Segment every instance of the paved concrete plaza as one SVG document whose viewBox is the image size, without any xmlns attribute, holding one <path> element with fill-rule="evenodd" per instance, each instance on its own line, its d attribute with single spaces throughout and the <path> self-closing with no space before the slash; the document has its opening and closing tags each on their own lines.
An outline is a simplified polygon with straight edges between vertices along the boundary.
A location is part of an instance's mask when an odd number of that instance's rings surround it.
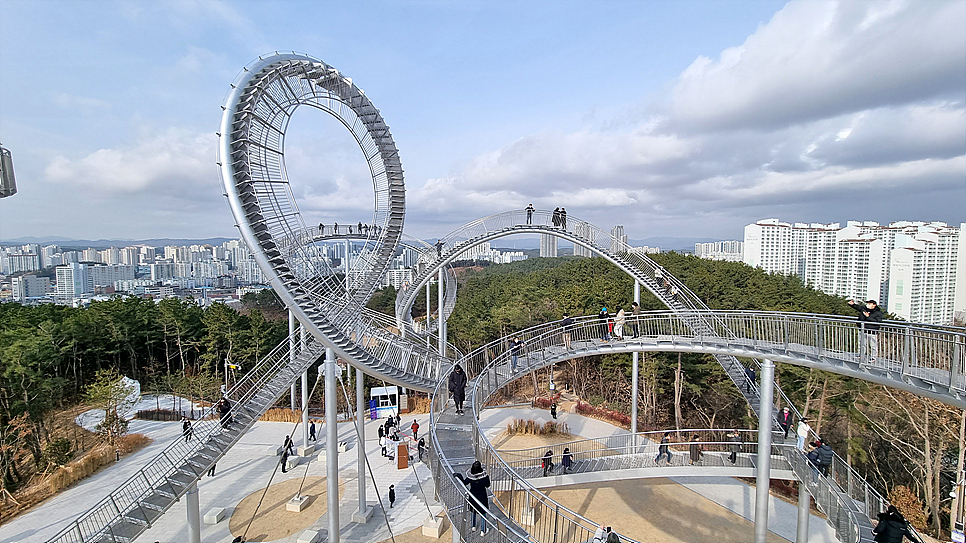
<svg viewBox="0 0 966 543">
<path fill-rule="evenodd" d="M 111 466 L 10 522 L 0 527 L 0 543 L 43 542 L 138 470 L 141 465 L 181 434 L 180 422 L 132 421 L 130 431 L 148 434 L 155 440 L 151 445 Z M 214 507 L 228 507 L 228 516 L 216 525 L 202 525 L 202 542 L 225 543 L 233 540 L 228 528 L 231 510 L 242 498 L 264 489 L 278 460 L 266 452 L 270 447 L 280 445 L 286 434 L 293 433 L 294 423 L 259 422 L 218 462 L 215 477 L 204 477 L 199 483 L 201 514 Z M 366 451 L 384 501 L 389 484 L 394 484 L 397 497 L 396 506 L 388 511 L 393 533 L 398 535 L 418 528 L 429 514 L 427 506 L 436 514 L 442 507 L 433 500 L 430 473 L 425 465 L 417 463 L 415 469 L 397 470 L 395 465 L 380 455 L 376 429 L 383 420 L 366 422 Z M 340 455 L 340 479 L 345 488 L 340 508 L 342 530 L 341 539 L 346 542 L 373 543 L 388 539 L 390 535 L 372 483 L 367 476 L 367 502 L 376 510 L 367 524 L 357 524 L 350 520 L 358 505 L 356 436 L 352 424 L 339 424 L 339 440 L 350 443 L 349 451 Z M 671 478 L 676 482 L 746 519 L 753 521 L 755 488 L 731 478 Z M 186 510 L 182 499 L 138 540 L 147 542 L 180 543 L 187 541 Z M 522 408 L 489 409 L 483 413 L 481 423 L 490 438 L 498 436 L 513 418 L 534 419 L 542 422 L 550 419 L 548 411 Z M 790 542 L 795 540 L 797 513 L 795 505 L 773 498 L 769 502 L 769 530 Z M 626 431 L 598 420 L 571 413 L 560 413 L 559 420 L 567 423 L 573 433 L 583 437 L 601 437 Z M 835 543 L 834 534 L 824 520 L 813 515 L 810 524 L 810 542 Z M 308 466 L 308 477 L 325 477 L 325 461 L 314 454 Z M 304 463 L 285 474 L 277 472 L 273 484 L 306 475 Z M 418 420 L 423 434 L 429 427 L 428 415 L 403 416 L 402 427 L 407 430 L 413 419 Z M 327 520 L 324 516 L 311 524 L 311 529 L 325 530 Z M 275 541 L 282 543 L 295 543 L 301 531 Z M 324 440 L 324 427 L 317 424 L 317 435 Z M 296 445 L 302 444 L 299 430 L 295 432 Z M 295 514 L 280 510 L 277 515 Z"/>
</svg>

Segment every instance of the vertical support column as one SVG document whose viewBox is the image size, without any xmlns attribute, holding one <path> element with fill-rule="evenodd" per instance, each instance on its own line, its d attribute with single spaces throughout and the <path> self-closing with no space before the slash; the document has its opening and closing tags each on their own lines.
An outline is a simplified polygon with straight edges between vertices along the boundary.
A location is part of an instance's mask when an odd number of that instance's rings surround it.
<svg viewBox="0 0 966 543">
<path fill-rule="evenodd" d="M 348 239 L 344 241 L 345 253 L 344 265 L 345 275 L 345 287 L 346 291 L 350 291 L 349 270 L 349 243 Z"/>
<path fill-rule="evenodd" d="M 356 367 L 355 376 L 357 428 L 358 440 L 357 446 L 358 478 L 358 510 L 352 517 L 353 522 L 366 523 L 373 513 L 373 508 L 367 505 L 366 496 L 366 483 L 367 479 L 364 425 L 365 421 L 366 401 L 364 394 L 364 372 Z"/>
<path fill-rule="evenodd" d="M 445 326 L 445 320 L 443 316 L 443 303 L 444 291 L 443 278 L 444 270 L 441 266 L 438 273 L 438 346 L 438 350 L 441 356 L 446 356 Z"/>
<path fill-rule="evenodd" d="M 337 367 L 334 352 L 331 348 L 326 348 L 326 354 L 324 374 L 326 433 L 326 461 L 328 533 L 327 543 L 339 543 L 340 539 L 338 473 L 338 439 L 337 416 Z"/>
<path fill-rule="evenodd" d="M 759 422 L 756 479 L 755 525 L 755 543 L 766 543 L 768 526 L 768 508 L 770 477 L 772 422 L 773 417 L 772 408 L 774 389 L 774 363 L 770 360 L 764 359 L 761 364 L 759 410 Z"/>
<path fill-rule="evenodd" d="M 295 332 L 295 318 L 293 313 L 289 309 L 288 313 L 289 323 L 289 362 L 292 363 L 295 359 L 297 346 Z M 292 411 L 294 411 L 296 407 L 296 383 L 292 382 L 290 389 L 290 406 Z"/>
<path fill-rule="evenodd" d="M 192 482 L 189 487 L 186 493 L 187 518 L 188 532 L 188 543 L 200 543 L 201 537 L 200 509 L 197 482 Z"/>
<path fill-rule="evenodd" d="M 425 320 L 426 327 L 427 343 L 427 347 L 431 346 L 430 332 L 429 327 L 429 320 L 431 312 L 431 281 L 427 281 L 426 288 L 426 322 Z"/>
<path fill-rule="evenodd" d="M 639 381 L 639 363 L 640 353 L 635 351 L 632 356 L 632 380 L 631 403 L 631 432 L 636 434 L 638 426 Z M 634 301 L 639 304 L 640 302 L 640 282 L 635 279 L 634 286 Z M 639 330 L 639 323 L 634 321 L 632 325 L 632 329 Z M 638 440 L 634 437 L 634 446 Z"/>
<path fill-rule="evenodd" d="M 310 444 L 309 446 L 308 413 L 308 402 L 309 398 L 308 383 L 308 371 L 307 369 L 303 371 L 301 378 L 301 392 L 302 422 L 303 446 L 306 450 L 306 454 L 308 454 Z"/>
<path fill-rule="evenodd" d="M 807 489 L 805 482 L 799 482 L 798 510 L 798 517 L 797 524 L 796 543 L 808 543 L 808 537 L 810 513 L 810 495 Z"/>
</svg>

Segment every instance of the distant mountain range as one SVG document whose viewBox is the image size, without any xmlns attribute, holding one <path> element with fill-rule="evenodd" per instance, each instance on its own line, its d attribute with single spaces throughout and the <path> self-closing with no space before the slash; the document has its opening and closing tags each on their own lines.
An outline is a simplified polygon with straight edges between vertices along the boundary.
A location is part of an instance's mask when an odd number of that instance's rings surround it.
<svg viewBox="0 0 966 543">
<path fill-rule="evenodd" d="M 121 247 L 143 245 L 155 247 L 195 245 L 218 245 L 237 238 L 225 238 L 221 237 L 213 238 L 191 239 L 160 238 L 143 240 L 121 239 L 81 240 L 49 236 L 44 237 L 24 237 L 0 241 L 0 245 L 7 246 L 28 244 L 55 245 L 65 247 L 98 248 Z"/>
</svg>

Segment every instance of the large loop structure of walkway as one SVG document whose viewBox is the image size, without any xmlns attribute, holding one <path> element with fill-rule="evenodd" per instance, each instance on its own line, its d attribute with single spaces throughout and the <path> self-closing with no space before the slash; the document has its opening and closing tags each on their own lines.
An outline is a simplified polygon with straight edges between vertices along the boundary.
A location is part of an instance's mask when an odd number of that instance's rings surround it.
<svg viewBox="0 0 966 543">
<path fill-rule="evenodd" d="M 600 340 L 600 323 L 594 318 L 577 318 L 566 346 L 558 323 L 545 324 L 522 332 L 528 348 L 522 359 L 527 372 L 575 357 L 612 352 L 675 351 L 716 354 L 736 385 L 746 383 L 738 356 L 787 362 L 853 376 L 965 407 L 963 373 L 965 352 L 963 330 L 889 322 L 879 334 L 879 357 L 868 359 L 861 334 L 850 321 L 834 317 L 780 313 L 711 311 L 676 278 L 600 229 L 574 218 L 554 229 L 549 212 L 510 212 L 475 221 L 446 237 L 442 249 L 423 247 L 415 279 L 397 303 L 397 318 L 376 314 L 364 307 L 387 270 L 401 243 L 405 207 L 402 168 L 396 148 L 382 115 L 352 80 L 322 61 L 293 52 L 257 59 L 238 76 L 226 101 L 220 134 L 219 165 L 225 190 L 240 231 L 263 274 L 301 326 L 227 391 L 231 411 L 221 418 L 212 410 L 194 425 L 195 441 L 178 440 L 54 538 L 55 543 L 131 541 L 183 496 L 197 509 L 197 481 L 301 375 L 304 383 L 307 368 L 325 359 L 328 482 L 338 481 L 335 430 L 336 355 L 365 375 L 433 394 L 430 430 L 430 461 L 436 489 L 462 540 L 576 543 L 592 539 L 594 524 L 554 503 L 531 484 L 529 467 L 500 457 L 476 423 L 479 413 L 507 384 L 527 373 L 510 371 L 505 337 L 458 358 L 471 376 L 473 416 L 458 417 L 447 404 L 446 377 L 454 361 L 399 321 L 408 321 L 413 300 L 432 275 L 472 246 L 513 232 L 556 235 L 597 253 L 620 267 L 668 306 L 669 310 L 640 316 L 638 338 L 617 342 Z M 290 117 L 302 105 L 326 111 L 346 127 L 361 149 L 372 175 L 376 206 L 358 258 L 341 275 L 331 268 L 320 245 L 332 241 L 304 223 L 286 175 L 283 141 Z M 848 466 L 838 466 L 847 479 L 818 477 L 809 489 L 836 528 L 841 540 L 850 543 L 867 540 L 868 519 L 885 503 Z M 467 489 L 453 478 L 476 457 L 489 467 L 496 491 L 507 490 L 508 504 L 497 500 L 489 515 L 496 529 L 485 536 L 470 532 L 463 522 L 468 498 Z M 778 443 L 760 456 L 803 481 L 812 473 L 801 455 Z M 648 436 L 637 436 L 615 456 L 630 462 L 650 452 Z M 330 516 L 330 542 L 338 542 L 338 514 Z M 337 490 L 329 494 L 330 511 L 338 511 Z M 742 395 L 757 407 L 758 388 Z M 614 462 L 598 461 L 600 470 Z"/>
</svg>

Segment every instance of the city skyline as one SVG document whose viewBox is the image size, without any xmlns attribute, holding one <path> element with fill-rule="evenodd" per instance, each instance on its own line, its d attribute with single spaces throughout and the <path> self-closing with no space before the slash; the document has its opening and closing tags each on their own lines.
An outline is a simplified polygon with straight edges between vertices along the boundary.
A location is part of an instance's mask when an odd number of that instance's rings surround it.
<svg viewBox="0 0 966 543">
<path fill-rule="evenodd" d="M 442 235 L 470 219 L 531 203 L 547 210 L 564 203 L 572 215 L 604 227 L 620 224 L 636 239 L 664 236 L 735 239 L 747 223 L 769 217 L 808 222 L 925 220 L 958 224 L 966 219 L 966 71 L 966 2 L 817 3 L 813 2 L 673 3 L 456 3 L 337 5 L 237 2 L 0 2 L 0 141 L 13 152 L 19 193 L 0 202 L 0 241 L 29 236 L 74 236 L 81 238 L 237 237 L 215 168 L 214 147 L 223 98 L 236 74 L 258 55 L 284 49 L 304 51 L 334 65 L 359 84 L 387 118 L 407 172 L 407 232 L 422 239 Z M 300 111 L 289 130 L 287 165 L 306 221 L 366 221 L 372 206 L 371 182 L 350 136 L 319 112 Z M 302 19 L 312 17 L 343 22 L 306 28 Z M 364 21 L 365 37 L 347 21 Z"/>
</svg>

